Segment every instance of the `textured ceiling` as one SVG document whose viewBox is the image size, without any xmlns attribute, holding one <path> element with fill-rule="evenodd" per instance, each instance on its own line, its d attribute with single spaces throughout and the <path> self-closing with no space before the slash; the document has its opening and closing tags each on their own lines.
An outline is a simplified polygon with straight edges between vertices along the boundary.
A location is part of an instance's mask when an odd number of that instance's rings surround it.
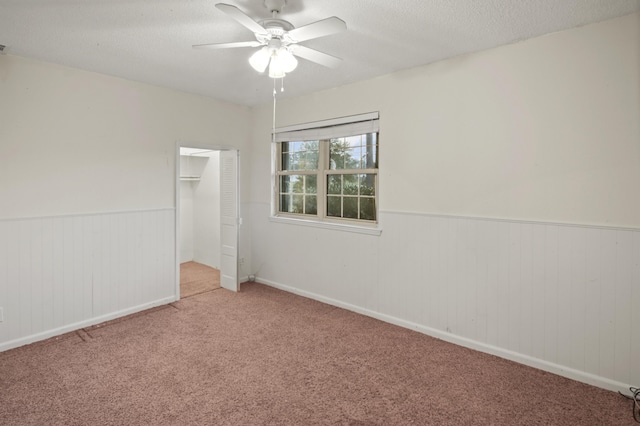
<svg viewBox="0 0 640 426">
<path fill-rule="evenodd" d="M 0 44 L 7 46 L 4 53 L 32 58 L 199 94 L 239 104 L 256 105 L 271 100 L 272 80 L 255 72 L 246 61 L 254 49 L 244 48 L 229 50 L 193 50 L 190 45 L 197 44 L 254 40 L 251 32 L 215 8 L 216 0 L 0 0 Z M 337 16 L 346 21 L 349 30 L 339 34 L 309 41 L 302 44 L 345 59 L 337 69 L 329 69 L 301 59 L 299 67 L 285 78 L 285 96 L 295 96 L 337 86 L 471 52 L 640 11 L 640 0 L 288 0 L 281 17 L 299 27 L 330 16 Z M 258 20 L 270 17 L 261 0 L 224 0 Z"/>
</svg>

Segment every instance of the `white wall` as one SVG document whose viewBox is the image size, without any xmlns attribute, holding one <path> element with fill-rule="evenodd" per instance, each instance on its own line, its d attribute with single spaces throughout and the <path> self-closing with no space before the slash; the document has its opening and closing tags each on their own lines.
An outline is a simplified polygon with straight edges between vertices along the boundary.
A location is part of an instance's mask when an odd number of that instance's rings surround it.
<svg viewBox="0 0 640 426">
<path fill-rule="evenodd" d="M 218 151 L 207 153 L 208 160 L 202 173 L 200 181 L 194 183 L 194 261 L 219 269 L 220 265 L 220 231 L 221 227 L 220 218 L 221 199 L 220 194 L 220 156 Z"/>
<path fill-rule="evenodd" d="M 195 261 L 216 268 L 220 268 L 220 209 L 221 205 L 220 190 L 220 157 L 218 151 L 212 151 L 194 156 L 181 156 L 181 176 L 198 176 L 199 180 L 181 180 L 180 197 L 181 201 L 180 222 L 180 243 L 181 251 L 180 262 Z"/>
<path fill-rule="evenodd" d="M 220 185 L 219 154 L 216 150 L 194 155 L 180 155 L 180 174 L 187 180 L 181 180 L 180 195 L 180 262 L 194 261 L 218 268 L 220 263 Z"/>
<path fill-rule="evenodd" d="M 182 263 L 194 260 L 194 225 L 193 221 L 194 209 L 194 194 L 192 183 L 191 181 L 183 180 L 180 183 L 180 232 L 179 236 L 180 240 L 179 244 L 180 250 L 180 255 L 179 262 Z"/>
<path fill-rule="evenodd" d="M 252 266 L 260 281 L 352 309 L 456 342 L 615 390 L 640 381 L 640 372 L 632 361 L 640 358 L 640 342 L 629 325 L 640 321 L 640 191 L 640 13 L 305 96 L 278 101 L 277 127 L 373 111 L 380 111 L 380 221 L 383 231 L 380 237 L 269 222 L 271 105 L 253 109 Z M 299 248 L 307 242 L 311 243 L 307 251 Z"/>
<path fill-rule="evenodd" d="M 250 110 L 246 108 L 202 97 L 28 59 L 5 55 L 0 58 L 0 228 L 12 235 L 1 241 L 8 246 L 0 254 L 0 307 L 4 307 L 5 319 L 0 325 L 0 350 L 20 345 L 87 324 L 168 301 L 177 296 L 173 285 L 167 295 L 167 283 L 175 284 L 175 266 L 172 261 L 159 280 L 151 262 L 134 263 L 148 255 L 155 259 L 175 259 L 175 249 L 175 176 L 176 142 L 181 141 L 239 148 L 241 161 L 250 161 L 248 149 Z M 61 322 L 27 320 L 28 313 L 41 311 L 52 312 L 59 308 L 55 301 L 47 297 L 49 281 L 44 278 L 45 267 L 57 271 L 74 271 L 70 289 L 76 294 L 93 295 L 93 300 L 64 306 L 65 316 Z M 120 261 L 108 264 L 109 274 L 103 275 L 93 260 L 102 252 L 91 241 L 113 236 L 118 239 L 111 246 Z M 134 226 L 139 220 L 138 215 L 162 216 L 160 234 L 167 237 L 159 241 Z M 49 221 L 68 220 L 73 223 L 51 237 Z M 104 309 L 103 300 L 119 299 L 124 284 L 134 295 Z M 92 229 L 89 223 L 97 216 L 108 222 L 108 228 Z M 24 248 L 16 265 L 13 252 L 15 244 Z M 77 252 L 86 239 L 86 255 L 66 255 Z M 99 293 L 91 277 L 103 277 Z M 40 247 L 46 242 L 54 249 L 51 253 Z M 122 275 L 122 271 L 132 271 L 132 277 Z M 121 221 L 121 214 L 133 219 Z M 248 175 L 242 177 L 242 182 L 248 182 Z"/>
<path fill-rule="evenodd" d="M 174 235 L 175 212 L 173 208 L 126 212 L 59 216 L 9 220 L 0 220 L 0 304 L 4 309 L 4 321 L 0 323 L 0 351 L 74 330 L 175 300 Z"/>
<path fill-rule="evenodd" d="M 250 131 L 246 125 L 249 115 L 249 109 L 207 98 L 8 55 L 0 56 L 0 113 L 4 119 L 0 131 L 0 217 L 5 218 L 154 208 L 175 207 L 175 144 L 177 140 L 244 147 Z M 241 152 L 242 159 L 248 159 L 249 152 Z"/>
</svg>

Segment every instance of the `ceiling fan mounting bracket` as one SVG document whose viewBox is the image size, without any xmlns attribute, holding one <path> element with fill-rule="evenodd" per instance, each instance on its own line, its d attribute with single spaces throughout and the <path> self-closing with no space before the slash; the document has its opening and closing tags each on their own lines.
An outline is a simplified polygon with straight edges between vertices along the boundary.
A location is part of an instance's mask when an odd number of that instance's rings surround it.
<svg viewBox="0 0 640 426">
<path fill-rule="evenodd" d="M 268 11 L 272 14 L 274 18 L 279 14 L 280 14 L 282 10 L 286 5 L 286 0 L 264 0 L 264 4 Z"/>
</svg>

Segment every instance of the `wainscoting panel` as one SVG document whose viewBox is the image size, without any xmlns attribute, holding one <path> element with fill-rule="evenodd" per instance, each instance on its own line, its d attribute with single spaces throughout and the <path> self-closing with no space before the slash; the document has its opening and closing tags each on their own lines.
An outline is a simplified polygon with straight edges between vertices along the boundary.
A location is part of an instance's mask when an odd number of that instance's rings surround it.
<svg viewBox="0 0 640 426">
<path fill-rule="evenodd" d="M 389 212 L 381 212 L 382 235 L 376 236 L 272 222 L 268 219 L 269 205 L 253 204 L 253 258 L 258 281 L 423 332 L 430 335 L 610 389 L 621 390 L 630 385 L 640 386 L 640 338 L 632 325 L 640 323 L 640 231 L 623 229 Z"/>
<path fill-rule="evenodd" d="M 4 321 L 0 323 L 0 350 L 4 350 L 175 300 L 175 222 L 173 209 L 7 220 L 0 220 L 0 306 L 4 313 Z"/>
</svg>

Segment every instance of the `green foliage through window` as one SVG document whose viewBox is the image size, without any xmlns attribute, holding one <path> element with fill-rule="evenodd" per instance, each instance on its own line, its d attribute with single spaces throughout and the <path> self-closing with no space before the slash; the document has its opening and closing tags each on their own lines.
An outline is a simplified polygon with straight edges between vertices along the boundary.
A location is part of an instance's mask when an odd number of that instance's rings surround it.
<svg viewBox="0 0 640 426">
<path fill-rule="evenodd" d="M 378 136 L 376 132 L 360 135 L 326 140 L 280 142 L 278 176 L 278 211 L 284 213 L 367 221 L 376 221 L 377 174 L 378 168 Z M 323 206 L 323 211 L 319 211 L 319 205 Z"/>
</svg>

